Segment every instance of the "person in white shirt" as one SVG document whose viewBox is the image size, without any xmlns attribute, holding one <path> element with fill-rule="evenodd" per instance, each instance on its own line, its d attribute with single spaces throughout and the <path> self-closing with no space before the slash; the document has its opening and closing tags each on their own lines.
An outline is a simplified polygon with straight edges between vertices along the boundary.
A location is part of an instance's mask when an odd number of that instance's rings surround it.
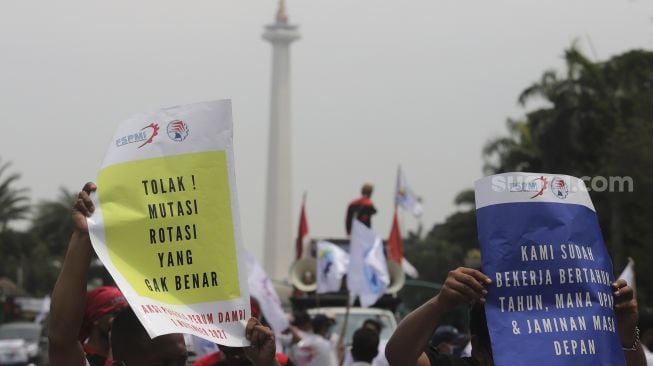
<svg viewBox="0 0 653 366">
<path fill-rule="evenodd" d="M 327 337 L 327 333 L 332 320 L 321 314 L 316 315 L 314 319 L 311 320 L 309 315 L 304 312 L 294 314 L 295 321 L 291 329 L 296 342 L 292 347 L 289 355 L 294 364 L 298 366 L 338 366 L 338 361 L 334 347 Z"/>
<path fill-rule="evenodd" d="M 351 353 L 354 361 L 353 366 L 371 366 L 373 360 L 378 355 L 379 336 L 376 332 L 368 328 L 363 327 L 354 332 Z"/>
<path fill-rule="evenodd" d="M 378 353 L 376 357 L 372 360 L 372 366 L 390 366 L 385 356 L 385 346 L 388 341 L 381 341 L 380 339 L 378 346 Z M 382 323 L 375 319 L 369 318 L 364 321 L 361 328 L 366 328 L 376 332 L 379 337 L 380 337 L 382 329 Z M 347 350 L 342 366 L 353 366 L 354 361 L 351 352 L 351 346 Z"/>
</svg>

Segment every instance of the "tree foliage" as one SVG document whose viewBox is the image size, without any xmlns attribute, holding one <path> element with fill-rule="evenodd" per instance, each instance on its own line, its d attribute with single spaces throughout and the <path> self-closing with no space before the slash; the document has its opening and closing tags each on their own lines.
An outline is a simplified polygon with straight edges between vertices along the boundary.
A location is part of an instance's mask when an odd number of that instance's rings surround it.
<svg viewBox="0 0 653 366">
<path fill-rule="evenodd" d="M 638 278 L 653 277 L 653 266 L 645 265 L 653 260 L 650 244 L 653 240 L 653 207 L 653 176 L 649 171 L 653 165 L 653 52 L 634 50 L 614 57 L 604 62 L 592 62 L 573 46 L 564 53 L 566 69 L 562 74 L 552 70 L 544 72 L 540 79 L 522 92 L 517 100 L 526 107 L 537 101 L 537 108 L 530 110 L 523 118 L 507 120 L 507 135 L 490 141 L 483 148 L 485 174 L 492 174 L 513 171 L 524 171 L 566 174 L 578 177 L 599 177 L 595 187 L 590 184 L 591 196 L 596 208 L 606 243 L 613 259 L 617 274 L 625 264 L 628 256 L 633 256 L 640 265 L 636 267 Z M 437 224 L 424 239 L 413 239 L 414 247 L 406 246 L 406 257 L 414 260 L 426 279 L 437 282 L 442 281 L 449 270 L 463 264 L 463 254 L 477 245 L 474 210 L 462 210 L 448 217 L 444 223 Z M 653 297 L 653 284 L 641 280 L 638 284 L 638 294 L 643 302 Z M 456 204 L 469 202 L 470 192 L 466 190 L 457 196 Z M 604 180 L 608 182 L 608 190 L 599 190 Z M 616 177 L 626 177 L 621 188 Z M 628 181 L 632 181 L 633 192 L 628 191 Z M 611 179 L 615 179 L 613 187 L 609 186 Z"/>
<path fill-rule="evenodd" d="M 4 232 L 7 228 L 7 224 L 12 221 L 26 218 L 29 211 L 28 197 L 26 195 L 27 188 L 15 188 L 16 182 L 21 176 L 17 173 L 9 173 L 10 162 L 2 163 L 2 159 L 0 159 L 0 232 Z"/>
</svg>

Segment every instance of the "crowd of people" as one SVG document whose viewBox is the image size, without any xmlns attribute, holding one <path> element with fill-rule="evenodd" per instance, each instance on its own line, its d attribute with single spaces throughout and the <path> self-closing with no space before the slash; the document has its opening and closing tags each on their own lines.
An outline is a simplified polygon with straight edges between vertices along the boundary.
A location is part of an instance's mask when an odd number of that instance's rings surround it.
<svg viewBox="0 0 653 366">
<path fill-rule="evenodd" d="M 335 321 L 321 313 L 312 317 L 305 311 L 293 313 L 291 325 L 285 333 L 277 336 L 262 321 L 256 301 L 252 299 L 252 316 L 247 322 L 245 337 L 251 342 L 251 346 L 240 348 L 220 345 L 216 351 L 198 359 L 194 364 L 200 366 L 223 365 L 271 365 L 326 366 L 401 365 L 438 366 L 469 365 L 494 366 L 491 345 L 484 308 L 486 288 L 493 281 L 480 271 L 469 268 L 459 268 L 450 272 L 439 293 L 404 318 L 386 345 L 380 342 L 382 325 L 373 319 L 368 319 L 354 332 L 351 345 L 332 341 L 330 333 Z M 93 251 L 89 237 L 86 219 L 96 211 L 89 195 L 97 188 L 93 183 L 87 183 L 79 194 L 72 212 L 74 228 L 62 268 L 53 292 L 49 320 L 50 362 L 51 366 L 153 366 L 168 365 L 185 366 L 188 360 L 187 347 L 182 334 L 169 334 L 151 338 L 118 289 L 114 287 L 99 287 L 87 292 L 86 280 Z M 633 289 L 622 279 L 613 284 L 616 320 L 625 358 L 628 366 L 645 366 L 649 347 L 653 347 L 653 313 L 639 313 Z M 453 309 L 466 304 L 473 304 L 470 309 L 470 335 L 460 334 L 456 328 L 441 323 L 444 316 Z M 370 199 L 371 190 L 364 190 L 364 198 Z"/>
</svg>

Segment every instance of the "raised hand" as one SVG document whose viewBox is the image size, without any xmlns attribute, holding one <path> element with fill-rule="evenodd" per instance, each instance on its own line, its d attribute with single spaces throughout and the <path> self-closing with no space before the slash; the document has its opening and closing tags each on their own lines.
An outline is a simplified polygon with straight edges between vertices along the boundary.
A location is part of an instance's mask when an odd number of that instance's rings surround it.
<svg viewBox="0 0 653 366">
<path fill-rule="evenodd" d="M 276 348 L 274 332 L 269 328 L 262 325 L 257 318 L 252 317 L 249 320 L 246 327 L 246 338 L 251 342 L 250 346 L 245 348 L 244 352 L 248 359 L 256 366 L 260 366 L 277 365 L 275 354 Z"/>
<path fill-rule="evenodd" d="M 477 301 L 484 302 L 487 291 L 484 287 L 492 283 L 491 279 L 481 272 L 474 269 L 463 267 L 450 271 L 438 296 L 438 301 L 447 308 L 450 309 L 462 304 L 468 304 Z"/>
<path fill-rule="evenodd" d="M 635 337 L 635 331 L 638 321 L 638 307 L 633 288 L 628 285 L 625 280 L 620 279 L 612 284 L 612 286 L 614 293 L 615 304 L 614 306 L 618 331 L 623 347 L 630 348 L 633 344 Z"/>
<path fill-rule="evenodd" d="M 95 209 L 90 197 L 91 192 L 95 191 L 97 187 L 94 183 L 88 181 L 78 195 L 78 197 L 73 207 L 71 216 L 72 216 L 74 230 L 80 233 L 88 233 L 88 227 L 86 218 L 91 216 Z"/>
</svg>

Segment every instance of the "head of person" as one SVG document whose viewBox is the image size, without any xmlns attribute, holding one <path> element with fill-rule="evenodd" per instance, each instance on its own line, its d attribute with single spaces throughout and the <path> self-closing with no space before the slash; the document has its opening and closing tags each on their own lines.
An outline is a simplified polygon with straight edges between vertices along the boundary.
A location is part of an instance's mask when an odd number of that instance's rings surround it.
<svg viewBox="0 0 653 366">
<path fill-rule="evenodd" d="M 111 344 L 113 356 L 113 366 L 186 366 L 187 354 L 186 345 L 182 334 L 177 333 L 163 335 L 151 339 L 131 308 L 128 307 L 119 313 L 114 319 L 111 334 Z"/>
<path fill-rule="evenodd" d="M 312 324 L 310 316 L 305 310 L 301 310 L 293 313 L 293 318 L 292 325 L 303 331 L 307 331 L 308 332 L 312 331 Z"/>
<path fill-rule="evenodd" d="M 240 347 L 231 347 L 220 345 L 219 348 L 223 354 L 226 362 L 229 366 L 251 366 L 252 364 L 250 360 L 246 356 L 244 352 L 244 348 Z"/>
<path fill-rule="evenodd" d="M 313 333 L 320 335 L 328 339 L 331 327 L 336 321 L 330 318 L 323 314 L 318 314 L 313 317 L 312 322 Z"/>
<path fill-rule="evenodd" d="M 470 308 L 470 328 L 472 348 L 472 357 L 482 366 L 494 366 L 490 338 L 485 313 L 484 304 L 476 303 Z"/>
<path fill-rule="evenodd" d="M 639 312 L 639 321 L 638 326 L 640 330 L 640 338 L 641 342 L 645 347 L 652 351 L 653 347 L 653 309 L 649 308 L 641 308 Z"/>
<path fill-rule="evenodd" d="M 362 196 L 367 197 L 371 197 L 374 188 L 372 184 L 368 183 L 366 183 L 362 186 L 361 191 Z"/>
<path fill-rule="evenodd" d="M 371 363 L 378 353 L 379 337 L 378 333 L 369 328 L 362 327 L 355 332 L 353 336 L 351 353 L 354 361 Z"/>
<path fill-rule="evenodd" d="M 105 338 L 108 340 L 109 334 L 115 315 L 123 309 L 128 307 L 128 303 L 119 289 L 115 287 L 105 286 L 99 286 L 86 293 L 86 305 L 81 329 L 78 337 L 81 343 L 91 336 L 97 336 Z"/>
<path fill-rule="evenodd" d="M 468 340 L 467 337 L 460 333 L 457 328 L 451 325 L 440 325 L 435 331 L 431 339 L 431 344 L 442 354 L 450 354 L 448 355 L 456 354 L 456 350 L 462 349 Z"/>
<path fill-rule="evenodd" d="M 373 318 L 367 318 L 363 323 L 361 328 L 365 328 L 370 329 L 374 331 L 379 335 L 380 335 L 383 328 L 383 324 L 378 320 Z"/>
</svg>

